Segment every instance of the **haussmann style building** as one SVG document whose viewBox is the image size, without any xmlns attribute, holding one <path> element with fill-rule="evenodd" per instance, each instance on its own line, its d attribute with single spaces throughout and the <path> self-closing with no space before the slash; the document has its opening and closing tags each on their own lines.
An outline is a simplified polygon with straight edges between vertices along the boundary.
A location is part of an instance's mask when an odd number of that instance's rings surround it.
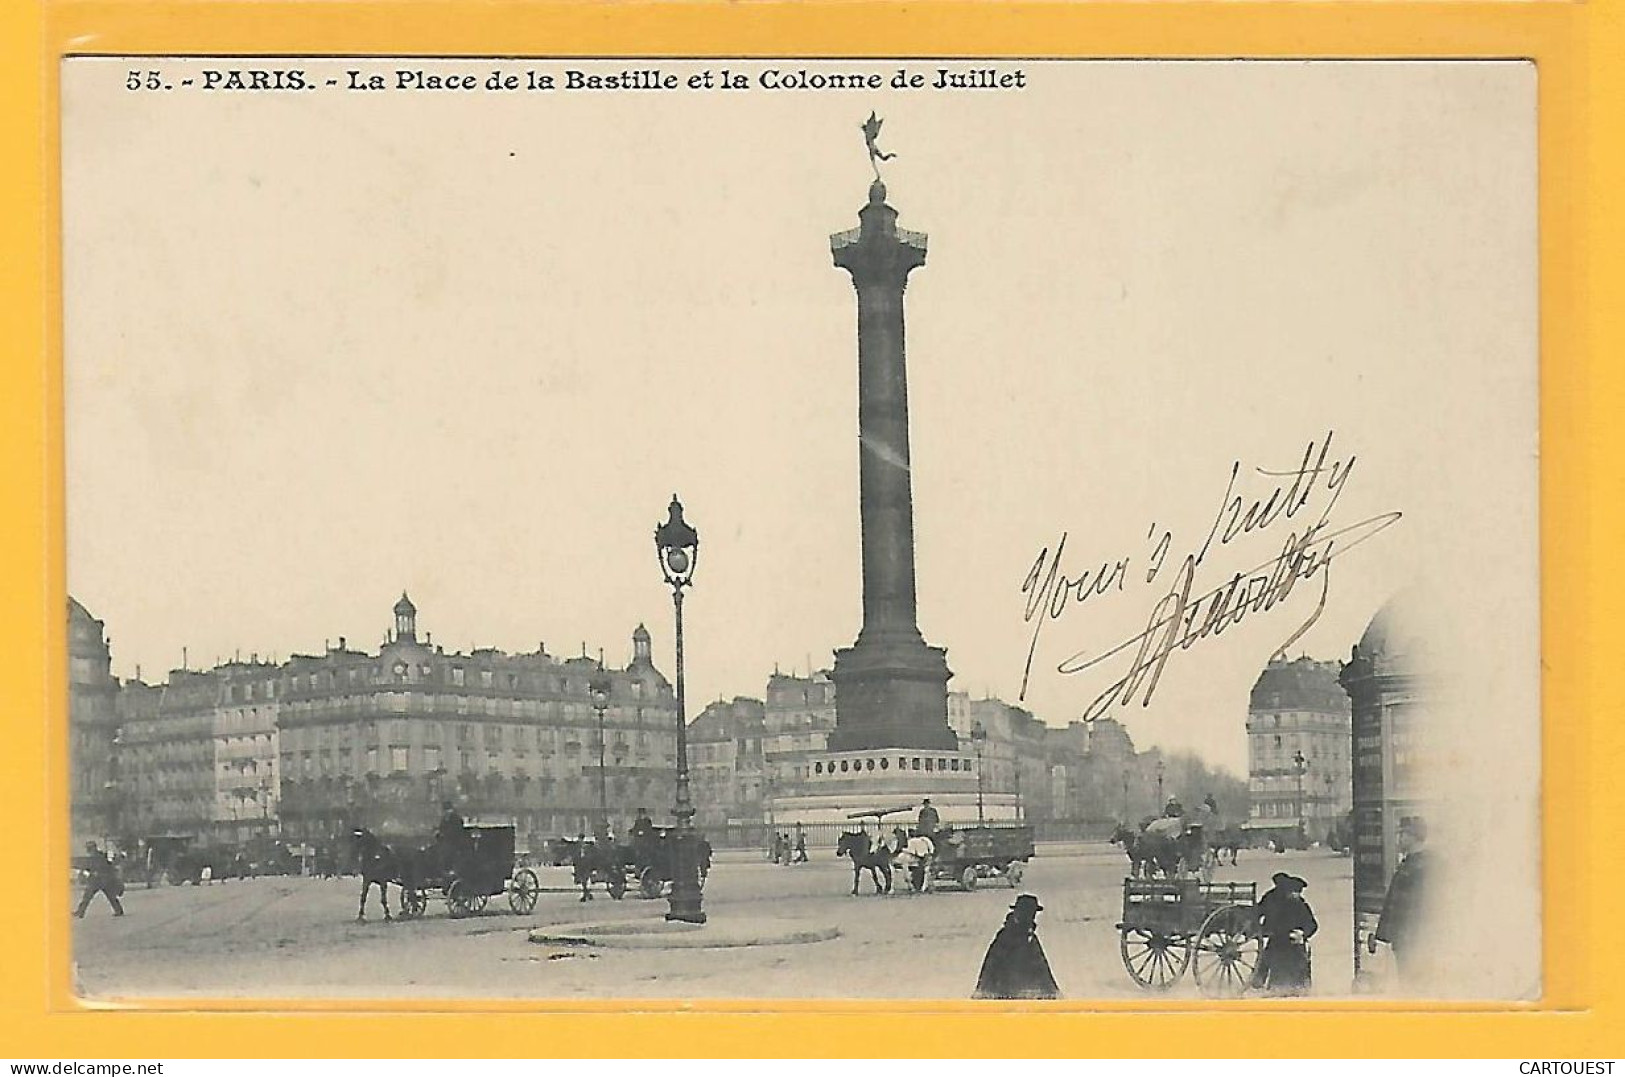
<svg viewBox="0 0 1625 1077">
<path fill-rule="evenodd" d="M 1340 663 L 1279 656 L 1272 658 L 1251 689 L 1247 721 L 1250 807 L 1248 827 L 1262 835 L 1274 835 L 1289 844 L 1299 840 L 1290 832 L 1298 830 L 1308 843 L 1338 838 L 1351 805 L 1350 700 L 1339 682 Z"/>
</svg>

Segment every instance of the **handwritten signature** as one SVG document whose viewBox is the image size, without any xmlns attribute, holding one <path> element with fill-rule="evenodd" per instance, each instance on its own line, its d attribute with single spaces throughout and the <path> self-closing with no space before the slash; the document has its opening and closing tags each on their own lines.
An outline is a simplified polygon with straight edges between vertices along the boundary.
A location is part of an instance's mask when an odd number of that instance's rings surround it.
<svg viewBox="0 0 1625 1077">
<path fill-rule="evenodd" d="M 1320 580 L 1317 605 L 1277 650 L 1287 649 L 1316 623 L 1326 607 L 1332 561 L 1401 520 L 1402 512 L 1387 512 L 1344 526 L 1334 526 L 1330 519 L 1358 458 L 1331 459 L 1334 431 L 1323 439 L 1311 439 L 1298 466 L 1291 470 L 1255 469 L 1258 475 L 1275 480 L 1266 495 L 1249 499 L 1235 490 L 1241 474 L 1240 461 L 1233 463 L 1224 495 L 1201 546 L 1182 556 L 1169 586 L 1153 603 L 1144 631 L 1100 652 L 1078 651 L 1058 663 L 1055 670 L 1065 676 L 1085 672 L 1117 656 L 1133 652 L 1126 671 L 1086 707 L 1081 718 L 1087 722 L 1103 716 L 1115 705 L 1130 705 L 1143 688 L 1142 705 L 1149 704 L 1174 650 L 1187 651 L 1200 641 L 1217 636 L 1248 617 L 1269 612 L 1289 597 L 1300 581 Z M 1024 619 L 1032 627 L 1020 694 L 1024 700 L 1043 629 L 1079 606 L 1129 588 L 1155 584 L 1166 566 L 1173 543 L 1173 533 L 1152 526 L 1146 538 L 1152 542 L 1143 574 L 1135 573 L 1132 556 L 1103 561 L 1098 570 L 1071 577 L 1060 568 L 1068 537 L 1064 531 L 1052 551 L 1047 546 L 1039 552 L 1020 589 L 1026 597 Z M 1198 571 L 1210 554 L 1248 535 L 1267 532 L 1280 521 L 1295 521 L 1275 555 L 1195 595 Z"/>
</svg>

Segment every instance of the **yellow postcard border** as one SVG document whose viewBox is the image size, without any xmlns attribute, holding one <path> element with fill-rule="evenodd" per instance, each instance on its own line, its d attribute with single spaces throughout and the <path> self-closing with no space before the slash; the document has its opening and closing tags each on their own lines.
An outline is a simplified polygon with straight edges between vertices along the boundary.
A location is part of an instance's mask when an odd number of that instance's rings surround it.
<svg viewBox="0 0 1625 1077">
<path fill-rule="evenodd" d="M 1008 3 L 950 0 L 909 3 L 614 3 L 284 2 L 23 0 L 0 9 L 0 81 L 9 83 L 1 115 L 13 165 L 0 171 L 4 199 L 6 386 L 1 432 L 12 524 L 0 534 L 11 570 L 0 611 L 0 714 L 8 717 L 0 807 L 8 885 L 0 885 L 0 923 L 9 926 L 0 990 L 0 1053 L 62 1057 L 407 1056 L 878 1054 L 890 1044 L 915 1056 L 1009 1055 L 1621 1055 L 1621 875 L 1621 735 L 1603 713 L 1602 649 L 1619 641 L 1617 582 L 1602 575 L 1620 529 L 1620 498 L 1603 483 L 1619 461 L 1618 433 L 1603 434 L 1620 401 L 1620 365 L 1600 358 L 1625 342 L 1598 297 L 1620 295 L 1619 265 L 1601 260 L 1620 248 L 1622 212 L 1598 176 L 1622 177 L 1617 117 L 1625 96 L 1623 17 L 1615 0 L 1429 3 Z M 521 1002 L 152 1003 L 86 1006 L 72 998 L 67 955 L 66 742 L 58 100 L 59 59 L 66 54 L 943 56 L 1533 58 L 1539 69 L 1544 776 L 1545 998 L 1527 1007 L 1432 1005 L 1399 1012 L 1393 1002 L 1223 1006 L 1082 1003 L 1046 1008 L 960 1002 L 525 1003 Z M 906 1048 L 895 1038 L 897 1018 L 911 1014 Z"/>
</svg>

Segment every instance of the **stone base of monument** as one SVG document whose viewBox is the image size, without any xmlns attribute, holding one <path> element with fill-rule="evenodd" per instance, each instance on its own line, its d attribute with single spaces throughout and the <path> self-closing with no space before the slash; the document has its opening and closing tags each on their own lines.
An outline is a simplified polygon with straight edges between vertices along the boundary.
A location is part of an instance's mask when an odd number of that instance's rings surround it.
<svg viewBox="0 0 1625 1077">
<path fill-rule="evenodd" d="M 840 935 L 839 926 L 769 917 L 726 917 L 713 919 L 702 925 L 646 918 L 590 923 L 559 924 L 530 930 L 528 937 L 530 942 L 544 945 L 631 949 L 727 948 L 807 944 L 835 939 Z"/>
<path fill-rule="evenodd" d="M 824 753 L 814 758 L 803 792 L 773 797 L 771 812 L 776 825 L 850 823 L 855 814 L 875 811 L 895 812 L 884 817 L 885 829 L 913 826 L 921 803 L 929 797 L 942 823 L 971 824 L 981 819 L 990 822 L 1016 822 L 1019 798 L 1013 793 L 978 791 L 977 760 L 975 752 L 890 748 Z"/>
</svg>

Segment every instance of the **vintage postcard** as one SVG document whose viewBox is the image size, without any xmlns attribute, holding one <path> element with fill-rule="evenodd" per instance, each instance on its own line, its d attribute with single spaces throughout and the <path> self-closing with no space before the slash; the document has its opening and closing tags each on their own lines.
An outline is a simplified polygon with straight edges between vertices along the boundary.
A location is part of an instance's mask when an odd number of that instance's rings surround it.
<svg viewBox="0 0 1625 1077">
<path fill-rule="evenodd" d="M 1526 60 L 1258 61 L 562 59 L 72 56 L 60 63 L 66 521 L 71 764 L 72 988 L 85 1001 L 893 999 L 1300 1004 L 1345 999 L 1531 1004 L 1543 999 L 1537 67 Z"/>
</svg>

